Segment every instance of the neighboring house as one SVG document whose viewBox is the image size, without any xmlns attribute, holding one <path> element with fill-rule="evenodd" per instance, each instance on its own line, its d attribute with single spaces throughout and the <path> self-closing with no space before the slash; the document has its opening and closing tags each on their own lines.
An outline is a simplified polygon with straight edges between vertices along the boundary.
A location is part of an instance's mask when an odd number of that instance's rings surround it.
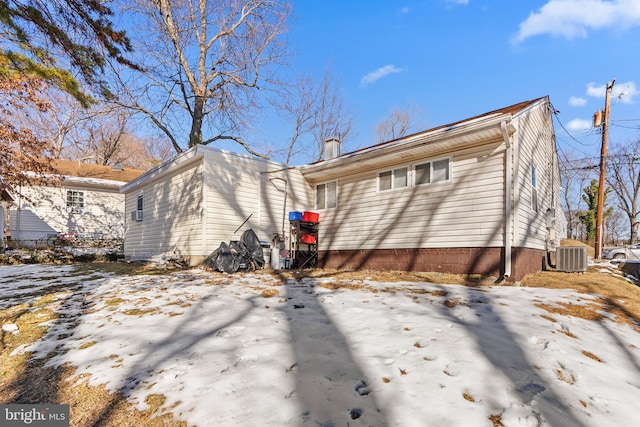
<svg viewBox="0 0 640 427">
<path fill-rule="evenodd" d="M 347 269 L 406 270 L 495 275 L 518 280 L 528 273 L 541 270 L 559 242 L 561 208 L 559 202 L 560 180 L 550 101 L 544 97 L 342 155 L 333 140 L 323 161 L 291 168 L 275 163 L 204 147 L 196 147 L 172 161 L 155 168 L 122 187 L 126 197 L 126 212 L 140 211 L 127 216 L 125 255 L 131 259 L 170 253 L 184 257 L 196 265 L 223 241 L 235 240 L 245 228 L 253 228 L 261 239 L 270 240 L 276 233 L 288 235 L 285 213 L 292 210 L 314 210 L 320 213 L 318 244 L 320 266 Z"/>
<path fill-rule="evenodd" d="M 53 165 L 62 179 L 60 186 L 46 185 L 20 187 L 20 196 L 15 194 L 10 214 L 11 239 L 26 245 L 34 245 L 52 235 L 72 232 L 81 237 L 111 239 L 124 237 L 124 197 L 119 191 L 120 186 L 140 175 L 143 171 L 127 168 L 116 168 L 67 160 L 56 160 Z"/>
</svg>

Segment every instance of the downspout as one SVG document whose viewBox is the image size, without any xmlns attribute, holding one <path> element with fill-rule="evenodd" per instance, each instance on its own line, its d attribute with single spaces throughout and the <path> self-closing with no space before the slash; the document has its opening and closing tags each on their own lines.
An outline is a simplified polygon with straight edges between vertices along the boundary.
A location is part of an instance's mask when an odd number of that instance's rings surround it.
<svg viewBox="0 0 640 427">
<path fill-rule="evenodd" d="M 512 223 L 513 201 L 512 197 L 513 185 L 513 163 L 512 152 L 513 148 L 508 130 L 506 121 L 501 121 L 501 127 L 504 141 L 506 146 L 505 158 L 505 218 L 504 241 L 504 247 L 505 253 L 503 278 L 505 279 L 511 276 L 512 260 L 512 250 L 513 230 Z"/>
</svg>

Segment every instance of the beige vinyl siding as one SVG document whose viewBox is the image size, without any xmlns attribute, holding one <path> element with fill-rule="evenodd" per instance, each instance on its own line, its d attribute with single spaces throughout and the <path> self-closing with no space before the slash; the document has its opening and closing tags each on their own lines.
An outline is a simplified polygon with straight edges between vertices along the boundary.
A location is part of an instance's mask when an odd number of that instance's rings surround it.
<svg viewBox="0 0 640 427">
<path fill-rule="evenodd" d="M 260 205 L 260 224 L 258 228 L 260 239 L 271 240 L 275 234 L 281 234 L 283 226 L 283 215 L 284 217 L 284 230 L 286 236 L 289 232 L 289 225 L 288 214 L 292 211 L 310 211 L 314 209 L 313 189 L 306 181 L 298 169 L 293 168 L 285 169 L 272 169 L 267 173 L 263 174 Z M 284 202 L 284 191 L 285 187 L 283 179 L 287 182 L 286 186 L 287 196 L 285 209 Z"/>
<path fill-rule="evenodd" d="M 525 247 L 539 249 L 545 249 L 548 233 L 546 219 L 546 211 L 551 208 L 553 190 L 559 186 L 557 158 L 552 130 L 551 117 L 544 104 L 540 108 L 530 109 L 517 117 L 516 127 L 521 130 L 516 133 L 518 139 L 516 153 L 517 177 L 515 181 L 515 215 L 514 246 Z M 536 181 L 538 212 L 532 209 L 531 165 L 536 167 Z M 558 205 L 556 196 L 556 206 Z"/>
<path fill-rule="evenodd" d="M 205 165 L 204 186 L 206 221 L 204 227 L 206 235 L 206 254 L 212 252 L 223 242 L 239 239 L 245 230 L 252 228 L 260 240 L 271 240 L 274 232 L 282 228 L 282 210 L 284 195 L 284 187 L 279 182 L 277 188 L 269 184 L 268 170 L 281 170 L 285 165 L 238 154 L 214 150 L 205 151 L 204 163 Z M 283 174 L 288 179 L 296 175 L 292 171 Z M 293 185 L 289 185 L 287 191 L 292 192 Z"/>
<path fill-rule="evenodd" d="M 18 240 L 31 240 L 45 238 L 48 234 L 75 232 L 79 237 L 90 238 L 124 238 L 124 196 L 115 189 L 101 189 L 83 186 L 73 182 L 73 186 L 64 184 L 60 187 L 35 186 L 22 188 L 22 192 L 26 196 L 17 200 L 21 210 L 12 209 L 10 214 L 12 238 Z M 83 192 L 84 207 L 75 212 L 67 207 L 67 190 Z"/>
<path fill-rule="evenodd" d="M 431 160 L 436 160 L 442 157 L 412 159 L 411 163 L 401 163 L 396 167 L 409 166 L 410 173 L 410 187 L 391 191 L 377 192 L 377 170 L 371 170 L 338 179 L 338 208 L 321 210 L 320 249 L 376 249 L 498 246 L 503 245 L 504 213 L 504 148 L 495 143 L 486 146 L 451 153 L 451 181 L 417 186 L 413 186 L 413 166 Z"/>
<path fill-rule="evenodd" d="M 161 254 L 174 254 L 179 256 L 203 253 L 202 225 L 203 211 L 202 207 L 203 175 L 202 161 L 198 160 L 163 176 L 159 179 L 126 193 L 126 217 L 127 233 L 125 243 L 125 257 L 143 258 Z M 131 213 L 137 209 L 137 198 L 140 193 L 144 196 L 143 221 L 131 221 Z"/>
</svg>

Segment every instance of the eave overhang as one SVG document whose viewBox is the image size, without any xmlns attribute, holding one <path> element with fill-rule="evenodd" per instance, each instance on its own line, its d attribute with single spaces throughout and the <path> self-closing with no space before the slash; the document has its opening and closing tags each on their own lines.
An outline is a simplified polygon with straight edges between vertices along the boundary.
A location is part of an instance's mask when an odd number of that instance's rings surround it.
<svg viewBox="0 0 640 427">
<path fill-rule="evenodd" d="M 410 136 L 346 154 L 330 160 L 302 166 L 300 169 L 305 178 L 315 182 L 331 180 L 350 173 L 375 168 L 382 168 L 387 165 L 422 157 L 444 155 L 455 150 L 492 143 L 503 143 L 504 137 L 502 123 L 506 124 L 507 130 L 510 136 L 516 131 L 511 114 L 498 114 L 491 116 L 486 116 Z"/>
</svg>

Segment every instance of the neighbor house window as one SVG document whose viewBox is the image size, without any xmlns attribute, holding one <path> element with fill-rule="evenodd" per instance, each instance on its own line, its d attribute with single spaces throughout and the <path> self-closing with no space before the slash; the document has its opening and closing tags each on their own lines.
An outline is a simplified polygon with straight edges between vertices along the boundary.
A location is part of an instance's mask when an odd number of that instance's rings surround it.
<svg viewBox="0 0 640 427">
<path fill-rule="evenodd" d="M 415 166 L 415 184 L 418 185 L 433 183 L 438 182 L 449 181 L 451 176 L 450 171 L 450 159 L 444 159 L 421 164 Z"/>
<path fill-rule="evenodd" d="M 337 181 L 316 185 L 316 209 L 322 209 L 333 208 L 337 207 Z"/>
<path fill-rule="evenodd" d="M 531 182 L 532 192 L 531 205 L 532 209 L 534 212 L 538 212 L 538 201 L 537 192 L 536 173 L 536 169 L 534 165 L 532 165 L 531 168 Z"/>
<path fill-rule="evenodd" d="M 403 188 L 408 186 L 408 168 L 406 167 L 396 169 L 378 173 L 378 187 L 379 191 L 385 191 L 395 189 Z"/>
<path fill-rule="evenodd" d="M 78 210 L 84 208 L 84 191 L 67 190 L 67 199 L 66 204 L 68 209 L 74 210 Z"/>
<path fill-rule="evenodd" d="M 143 194 L 141 194 L 137 196 L 137 209 L 135 210 L 142 211 L 143 209 L 144 201 Z"/>
</svg>

